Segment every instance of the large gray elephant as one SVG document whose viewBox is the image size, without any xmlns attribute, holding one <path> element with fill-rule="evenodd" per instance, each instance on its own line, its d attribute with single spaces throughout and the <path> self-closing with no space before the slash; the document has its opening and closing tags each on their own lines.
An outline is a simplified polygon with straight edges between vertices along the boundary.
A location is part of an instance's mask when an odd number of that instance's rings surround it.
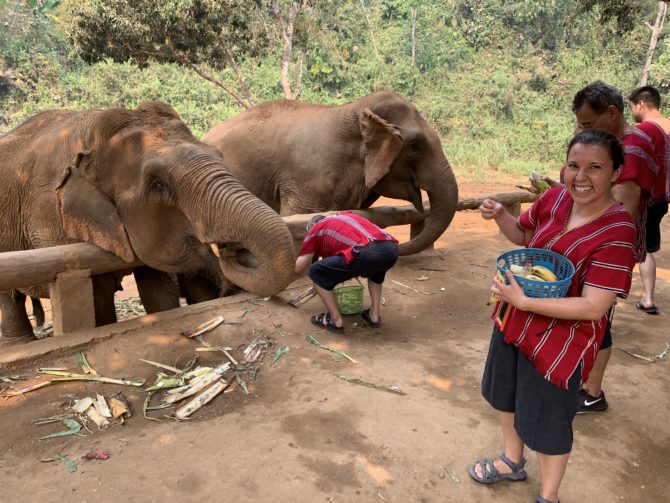
<svg viewBox="0 0 670 503">
<path fill-rule="evenodd" d="M 215 146 L 222 151 L 227 165 L 235 177 L 254 194 L 283 215 L 369 207 L 380 195 L 410 201 L 419 211 L 423 211 L 421 188 L 429 194 L 430 216 L 422 231 L 401 247 L 401 255 L 416 253 L 429 246 L 445 231 L 454 216 L 458 200 L 458 190 L 454 175 L 445 156 L 437 133 L 425 121 L 414 106 L 391 92 L 378 92 L 346 105 L 328 106 L 282 100 L 269 102 L 253 107 L 215 127 L 206 134 L 202 141 Z"/>
<path fill-rule="evenodd" d="M 146 266 L 135 271 L 139 290 L 148 312 L 178 306 L 178 294 L 163 295 L 177 284 L 167 274 L 184 273 L 217 280 L 223 277 L 245 290 L 261 295 L 270 295 L 284 289 L 293 278 L 294 249 L 292 237 L 286 225 L 274 211 L 244 188 L 228 171 L 218 150 L 195 139 L 173 109 L 164 102 L 145 102 L 135 110 L 120 108 L 80 112 L 52 111 L 36 115 L 0 138 L 0 252 L 32 249 L 83 241 L 93 243 L 129 262 L 139 258 Z M 0 293 L 0 308 L 2 312 L 2 341 L 9 342 L 32 337 L 32 329 L 26 315 L 23 295 L 47 296 L 46 288 L 23 289 L 21 296 L 6 290 Z M 118 285 L 118 274 L 94 277 L 96 325 L 114 321 L 113 295 Z M 247 268 L 240 264 L 233 253 L 219 253 L 221 245 L 247 249 L 256 258 L 257 268 Z"/>
</svg>

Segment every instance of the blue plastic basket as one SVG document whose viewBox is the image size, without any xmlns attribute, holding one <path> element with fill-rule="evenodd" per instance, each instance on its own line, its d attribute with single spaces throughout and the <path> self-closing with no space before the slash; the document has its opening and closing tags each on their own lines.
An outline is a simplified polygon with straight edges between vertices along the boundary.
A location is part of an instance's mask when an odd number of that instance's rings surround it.
<svg viewBox="0 0 670 503">
<path fill-rule="evenodd" d="M 505 272 L 512 263 L 523 267 L 528 264 L 546 267 L 557 276 L 558 281 L 538 281 L 518 275 L 513 275 L 527 296 L 538 298 L 552 297 L 557 298 L 564 297 L 568 290 L 575 271 L 574 265 L 565 257 L 555 252 L 546 249 L 528 248 L 509 250 L 498 257 L 496 262 L 498 270 L 505 276 Z"/>
</svg>

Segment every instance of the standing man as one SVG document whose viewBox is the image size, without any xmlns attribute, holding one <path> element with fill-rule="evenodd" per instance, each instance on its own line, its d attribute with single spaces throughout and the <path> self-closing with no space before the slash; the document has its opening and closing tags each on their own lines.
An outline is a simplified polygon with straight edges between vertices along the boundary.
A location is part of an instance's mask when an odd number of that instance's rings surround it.
<svg viewBox="0 0 670 503">
<path fill-rule="evenodd" d="M 668 211 L 668 201 L 670 201 L 670 153 L 666 154 L 666 149 L 670 149 L 670 121 L 660 113 L 661 99 L 659 91 L 651 86 L 643 86 L 634 90 L 629 96 L 632 117 L 638 123 L 637 128 L 647 134 L 654 148 L 655 162 L 659 169 L 654 189 L 652 205 L 647 209 L 646 230 L 646 258 L 639 265 L 641 279 L 643 287 L 643 295 L 636 304 L 637 308 L 651 315 L 659 314 L 654 302 L 654 292 L 656 277 L 656 263 L 653 253 L 660 251 L 660 224 L 662 219 Z"/>
<path fill-rule="evenodd" d="M 315 289 L 328 311 L 312 317 L 310 323 L 335 333 L 344 333 L 343 321 L 336 305 L 333 293 L 335 286 L 349 279 L 360 276 L 368 278 L 368 289 L 371 300 L 371 307 L 360 314 L 362 319 L 370 328 L 379 328 L 381 321 L 380 312 L 382 288 L 386 272 L 395 265 L 398 255 L 398 241 L 393 237 L 368 220 L 350 212 L 340 212 L 332 216 L 317 215 L 311 218 L 307 226 L 307 234 L 302 244 L 295 266 L 296 275 L 302 275 L 309 270 L 309 275 L 314 284 Z"/>
<path fill-rule="evenodd" d="M 630 126 L 625 119 L 623 98 L 618 89 L 601 81 L 595 81 L 578 91 L 573 100 L 572 109 L 575 115 L 577 124 L 575 133 L 590 129 L 601 129 L 609 132 L 618 138 L 624 147 L 625 157 L 621 173 L 612 189 L 615 198 L 633 218 L 637 229 L 635 257 L 637 263 L 645 262 L 645 243 L 647 208 L 654 192 L 658 168 L 654 160 L 654 149 L 648 136 L 640 129 Z M 610 322 L 592 370 L 580 393 L 580 404 L 578 413 L 597 412 L 605 411 L 608 407 L 602 387 L 605 370 L 610 357 L 612 343 L 610 314 Z"/>
</svg>

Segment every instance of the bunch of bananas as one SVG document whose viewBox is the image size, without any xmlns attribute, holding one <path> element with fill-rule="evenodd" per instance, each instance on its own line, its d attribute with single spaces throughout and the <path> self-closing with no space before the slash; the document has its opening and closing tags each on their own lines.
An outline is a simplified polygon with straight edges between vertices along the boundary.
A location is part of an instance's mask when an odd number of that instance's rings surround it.
<svg viewBox="0 0 670 503">
<path fill-rule="evenodd" d="M 520 266 L 515 264 L 510 264 L 510 269 L 513 274 L 525 277 L 525 278 L 537 281 L 548 281 L 553 282 L 558 280 L 557 276 L 549 269 L 543 266 L 528 264 L 524 266 Z"/>
</svg>

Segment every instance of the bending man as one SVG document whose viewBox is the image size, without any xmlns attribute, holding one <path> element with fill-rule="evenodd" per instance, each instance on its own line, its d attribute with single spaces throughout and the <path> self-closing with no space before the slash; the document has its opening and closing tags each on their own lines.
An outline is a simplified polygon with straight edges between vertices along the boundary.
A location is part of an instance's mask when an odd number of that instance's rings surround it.
<svg viewBox="0 0 670 503">
<path fill-rule="evenodd" d="M 371 307 L 360 314 L 363 320 L 370 328 L 378 328 L 381 322 L 380 313 L 382 286 L 386 272 L 395 265 L 398 255 L 398 243 L 395 238 L 364 218 L 349 212 L 340 212 L 328 218 L 318 214 L 310 220 L 307 226 L 307 234 L 302 244 L 295 267 L 296 274 L 301 275 L 308 271 L 317 292 L 328 311 L 311 318 L 313 324 L 336 333 L 344 333 L 343 321 L 335 302 L 333 291 L 335 286 L 349 279 L 360 276 L 368 278 L 368 288 L 371 300 Z"/>
</svg>

